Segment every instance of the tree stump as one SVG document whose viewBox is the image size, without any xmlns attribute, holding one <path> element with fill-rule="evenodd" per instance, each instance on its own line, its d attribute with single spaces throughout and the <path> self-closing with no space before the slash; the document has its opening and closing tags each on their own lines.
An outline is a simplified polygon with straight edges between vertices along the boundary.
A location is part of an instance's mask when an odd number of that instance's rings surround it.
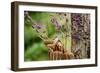
<svg viewBox="0 0 100 73">
<path fill-rule="evenodd" d="M 50 40 L 49 41 L 47 40 L 45 41 L 44 42 L 46 46 L 47 46 L 49 50 L 48 49 L 49 60 L 63 60 L 70 59 L 74 59 L 74 57 L 73 53 L 70 52 L 66 50 L 63 46 L 63 45 L 60 40 L 52 40 L 54 41 Z"/>
</svg>

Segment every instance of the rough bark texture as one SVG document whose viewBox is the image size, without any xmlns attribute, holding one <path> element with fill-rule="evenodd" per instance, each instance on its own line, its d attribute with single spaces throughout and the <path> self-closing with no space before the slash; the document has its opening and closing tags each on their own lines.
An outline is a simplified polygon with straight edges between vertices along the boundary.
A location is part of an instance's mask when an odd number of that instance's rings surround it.
<svg viewBox="0 0 100 73">
<path fill-rule="evenodd" d="M 90 15 L 88 14 L 81 14 L 77 13 L 73 13 L 71 14 L 72 24 L 72 35 L 71 33 L 72 37 L 72 48 L 71 48 L 73 53 L 74 53 L 75 58 L 77 59 L 90 58 Z"/>
</svg>

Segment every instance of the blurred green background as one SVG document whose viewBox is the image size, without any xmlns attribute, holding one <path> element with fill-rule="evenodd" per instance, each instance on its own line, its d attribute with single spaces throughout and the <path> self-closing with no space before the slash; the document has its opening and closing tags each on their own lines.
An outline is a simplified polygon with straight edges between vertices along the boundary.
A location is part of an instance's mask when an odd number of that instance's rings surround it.
<svg viewBox="0 0 100 73">
<path fill-rule="evenodd" d="M 24 20 L 25 24 L 24 29 L 24 38 L 25 42 L 24 45 L 25 49 L 24 54 L 24 60 L 27 61 L 35 61 L 44 60 L 48 60 L 48 50 L 46 46 L 44 44 L 42 40 L 38 37 L 38 33 L 32 28 L 32 23 L 31 25 L 27 18 L 25 18 L 25 22 Z M 51 22 L 50 21 L 50 17 L 49 13 L 39 12 L 29 12 L 29 14 L 32 18 L 34 20 L 38 22 L 42 22 L 44 24 L 48 25 L 49 28 L 47 29 L 48 35 L 49 36 L 50 36 L 55 33 L 53 32 L 55 31 L 52 27 L 51 29 L 52 25 L 50 27 Z"/>
<path fill-rule="evenodd" d="M 37 36 L 39 35 L 38 34 L 32 27 L 32 25 L 27 18 L 28 17 L 24 17 L 24 42 L 25 40 L 24 45 L 24 49 L 25 47 L 24 54 L 24 61 L 37 61 L 48 60 L 48 49 L 44 44 L 41 38 Z M 57 13 L 42 12 L 31 12 L 30 10 L 29 15 L 31 16 L 34 21 L 39 22 L 47 26 L 46 29 L 47 27 L 46 32 L 48 33 L 48 37 L 51 38 L 56 34 L 56 32 L 54 28 L 54 27 L 51 22 L 51 18 L 50 15 L 54 15 Z M 69 43 L 67 43 L 69 46 L 70 49 L 71 42 L 71 38 L 70 37 L 65 40 L 69 41 Z M 59 20 L 59 19 L 57 16 L 58 20 Z"/>
</svg>

